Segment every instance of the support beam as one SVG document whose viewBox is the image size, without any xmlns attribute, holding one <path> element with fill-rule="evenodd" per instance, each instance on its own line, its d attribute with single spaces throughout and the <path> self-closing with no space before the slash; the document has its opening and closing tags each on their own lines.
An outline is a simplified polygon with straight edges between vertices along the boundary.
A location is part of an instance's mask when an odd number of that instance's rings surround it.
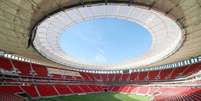
<svg viewBox="0 0 201 101">
<path fill-rule="evenodd" d="M 134 2 L 134 0 L 129 0 L 128 5 L 129 6 L 133 4 Z"/>
<path fill-rule="evenodd" d="M 80 4 L 84 7 L 85 5 L 84 0 L 80 0 Z"/>
<path fill-rule="evenodd" d="M 150 8 L 151 10 L 156 3 L 156 1 L 152 1 L 154 2 L 149 6 L 149 10 Z"/>
<path fill-rule="evenodd" d="M 105 5 L 109 4 L 108 3 L 108 0 L 103 0 L 105 1 Z"/>
</svg>

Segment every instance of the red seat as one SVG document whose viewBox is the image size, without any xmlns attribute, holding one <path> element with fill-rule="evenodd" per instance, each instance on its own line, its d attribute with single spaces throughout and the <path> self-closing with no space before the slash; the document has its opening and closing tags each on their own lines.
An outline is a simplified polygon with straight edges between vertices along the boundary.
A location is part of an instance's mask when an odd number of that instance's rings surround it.
<svg viewBox="0 0 201 101">
<path fill-rule="evenodd" d="M 161 70 L 160 75 L 160 80 L 165 80 L 169 79 L 169 77 L 173 69 L 163 69 L 165 70 Z"/>
<path fill-rule="evenodd" d="M 160 71 L 161 70 L 156 70 L 158 71 L 149 71 L 148 74 L 148 79 L 151 80 L 157 80 L 157 77 Z"/>
<path fill-rule="evenodd" d="M 84 80 L 91 80 L 91 78 L 86 74 L 88 73 L 81 72 L 80 73 Z"/>
<path fill-rule="evenodd" d="M 82 80 L 82 77 L 78 76 L 74 76 L 75 80 Z"/>
<path fill-rule="evenodd" d="M 112 91 L 116 92 L 120 91 L 120 86 L 114 86 L 112 90 Z"/>
<path fill-rule="evenodd" d="M 115 74 L 108 74 L 108 81 L 112 82 L 113 80 L 114 82 L 114 78 Z"/>
<path fill-rule="evenodd" d="M 101 77 L 103 81 L 108 81 L 108 77 L 107 74 L 100 74 Z"/>
<path fill-rule="evenodd" d="M 13 68 L 13 67 L 9 59 L 2 57 L 0 57 L 0 68 L 11 71 Z"/>
<path fill-rule="evenodd" d="M 65 80 L 74 80 L 76 79 L 72 76 L 70 76 L 64 75 Z"/>
<path fill-rule="evenodd" d="M 122 81 L 128 81 L 129 79 L 129 75 L 131 74 L 126 73 L 128 74 L 122 74 Z"/>
<path fill-rule="evenodd" d="M 80 85 L 81 89 L 85 90 L 83 91 L 86 92 L 95 92 L 91 87 L 90 89 L 90 85 Z"/>
<path fill-rule="evenodd" d="M 18 96 L 12 93 L 2 92 L 0 92 L 0 101 L 25 101 L 23 98 L 23 97 Z"/>
<path fill-rule="evenodd" d="M 55 79 L 62 79 L 62 75 L 58 74 L 51 74 L 51 77 Z"/>
<path fill-rule="evenodd" d="M 53 86 L 45 84 L 41 84 L 37 85 L 38 90 L 41 96 L 53 96 L 57 95 L 57 93 L 53 87 Z"/>
<path fill-rule="evenodd" d="M 46 77 L 48 76 L 48 72 L 46 67 L 41 65 L 36 64 L 32 64 L 32 67 L 34 71 L 35 71 L 37 75 L 35 76 Z"/>
<path fill-rule="evenodd" d="M 149 72 L 140 72 L 138 75 L 138 80 L 142 80 L 143 81 L 144 79 L 145 81 L 148 75 L 147 73 Z"/>
<path fill-rule="evenodd" d="M 132 72 L 130 75 L 130 80 L 132 81 L 137 80 L 138 76 L 138 72 Z"/>
<path fill-rule="evenodd" d="M 80 85 L 68 85 L 69 88 L 75 93 L 83 93 L 84 91 L 78 86 Z"/>
<path fill-rule="evenodd" d="M 181 74 L 184 70 L 186 68 L 178 67 L 180 68 L 175 68 L 172 73 L 170 78 L 172 79 L 176 79 L 177 77 L 181 75 Z"/>
<path fill-rule="evenodd" d="M 62 95 L 74 93 L 72 92 L 71 91 L 66 85 L 58 84 L 60 85 L 55 85 L 55 87 L 60 94 Z"/>
<path fill-rule="evenodd" d="M 17 93 L 22 92 L 21 88 L 18 86 L 0 86 L 0 91 L 2 92 L 13 93 Z"/>
<path fill-rule="evenodd" d="M 26 76 L 30 75 L 30 69 L 31 71 L 30 64 L 26 62 L 24 62 L 13 60 L 12 61 L 15 67 L 16 68 L 20 71 L 20 75 L 22 75 Z"/>
<path fill-rule="evenodd" d="M 98 81 L 102 81 L 102 79 L 100 75 L 101 74 L 94 74 L 94 78 Z"/>
<path fill-rule="evenodd" d="M 29 85 L 31 86 L 22 86 L 22 88 L 26 93 L 32 97 L 38 97 L 40 95 L 38 95 L 34 85 Z"/>
<path fill-rule="evenodd" d="M 95 80 L 94 75 L 93 73 L 86 73 L 88 76 L 90 80 L 94 81 Z"/>
<path fill-rule="evenodd" d="M 192 64 L 187 66 L 187 67 L 183 72 L 182 74 L 188 76 L 193 74 L 194 73 L 198 72 L 201 68 L 201 63 L 195 63 L 197 64 Z"/>
<path fill-rule="evenodd" d="M 121 81 L 122 79 L 122 74 L 115 74 L 114 82 L 115 81 Z"/>
</svg>

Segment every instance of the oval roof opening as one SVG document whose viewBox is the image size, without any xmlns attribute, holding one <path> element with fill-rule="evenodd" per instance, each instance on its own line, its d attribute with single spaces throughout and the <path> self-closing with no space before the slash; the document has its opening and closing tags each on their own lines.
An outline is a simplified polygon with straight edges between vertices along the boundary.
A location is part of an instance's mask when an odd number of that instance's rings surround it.
<svg viewBox="0 0 201 101">
<path fill-rule="evenodd" d="M 142 26 L 134 22 L 133 22 L 126 20 L 114 18 L 95 18 L 97 19 L 92 19 L 83 21 L 79 23 L 75 24 L 68 28 L 61 34 L 59 42 L 60 46 L 64 52 L 72 57 L 77 60 L 83 63 L 100 64 L 117 64 L 128 61 L 135 58 L 140 56 L 147 52 L 150 49 L 152 41 L 152 37 L 149 31 Z"/>
</svg>

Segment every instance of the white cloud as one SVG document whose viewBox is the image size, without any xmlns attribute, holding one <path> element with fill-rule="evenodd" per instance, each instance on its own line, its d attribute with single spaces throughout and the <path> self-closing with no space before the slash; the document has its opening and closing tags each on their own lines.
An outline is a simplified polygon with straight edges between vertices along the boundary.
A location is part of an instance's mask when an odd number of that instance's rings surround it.
<svg viewBox="0 0 201 101">
<path fill-rule="evenodd" d="M 103 55 L 105 53 L 103 49 L 98 47 L 97 46 L 98 53 L 102 54 Z"/>
<path fill-rule="evenodd" d="M 95 56 L 95 61 L 98 63 L 105 63 L 107 60 L 105 56 L 103 54 L 99 53 Z"/>
<path fill-rule="evenodd" d="M 78 39 L 80 39 L 89 43 L 96 46 L 103 45 L 104 44 L 103 35 L 100 33 L 96 32 L 96 30 L 92 31 L 90 32 L 92 33 L 87 33 L 83 32 L 80 30 L 76 30 L 76 32 L 74 33 Z"/>
</svg>

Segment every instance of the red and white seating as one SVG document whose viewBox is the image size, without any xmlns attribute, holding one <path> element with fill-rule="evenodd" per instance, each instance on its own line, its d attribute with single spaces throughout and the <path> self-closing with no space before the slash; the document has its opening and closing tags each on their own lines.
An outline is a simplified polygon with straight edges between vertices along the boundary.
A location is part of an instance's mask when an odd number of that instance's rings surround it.
<svg viewBox="0 0 201 101">
<path fill-rule="evenodd" d="M 59 68 L 45 66 L 37 64 L 30 63 L 14 60 L 6 58 L 0 57 L 0 69 L 6 71 L 10 71 L 10 73 L 12 73 L 14 69 L 15 70 L 19 71 L 17 73 L 22 76 L 32 76 L 46 78 L 50 77 L 50 78 L 54 79 L 73 80 L 87 81 L 106 82 L 123 82 L 142 81 L 157 81 L 164 80 L 174 80 L 180 78 L 186 77 L 193 74 L 194 73 L 198 72 L 201 68 L 201 63 L 193 64 L 181 67 L 175 68 L 166 69 L 158 70 L 147 71 L 141 72 L 121 73 L 115 74 L 98 74 L 94 73 L 78 72 L 81 76 L 76 76 L 60 74 L 59 73 L 55 74 L 49 74 L 48 69 L 48 68 L 52 68 L 57 69 Z"/>
<path fill-rule="evenodd" d="M 180 77 L 186 77 L 198 72 L 201 68 L 201 63 L 194 64 L 181 67 L 168 69 L 139 72 L 124 73 L 112 74 L 98 74 L 94 73 L 76 72 L 82 76 L 65 75 L 65 73 L 59 74 L 61 72 L 53 73 L 49 73 L 48 68 L 53 68 L 57 70 L 61 70 L 58 68 L 45 66 L 37 64 L 29 63 L 0 57 L 0 67 L 2 78 L 0 81 L 6 83 L 17 83 L 13 86 L 0 86 L 0 97 L 2 101 L 20 101 L 24 100 L 15 94 L 20 93 L 25 93 L 34 98 L 41 97 L 57 96 L 62 95 L 67 95 L 85 93 L 89 93 L 100 92 L 107 88 L 110 91 L 118 92 L 131 93 L 147 95 L 155 96 L 155 101 L 162 101 L 166 100 L 175 101 L 201 101 L 201 88 L 185 87 L 177 87 L 173 88 L 167 87 L 160 88 L 156 87 L 136 86 L 131 85 L 117 86 L 102 86 L 96 85 L 96 82 L 100 82 L 105 83 L 103 82 L 111 83 L 124 82 L 124 83 L 136 81 L 144 81 L 148 82 L 157 81 L 176 80 Z M 10 75 L 5 73 L 9 72 L 12 73 L 15 69 L 19 75 Z M 26 82 L 28 79 L 32 80 L 28 82 L 28 85 L 20 85 L 20 82 Z M 72 83 L 68 84 L 64 82 L 72 82 L 70 81 L 77 82 L 76 84 Z M 49 80 L 57 81 L 54 83 L 49 83 Z M 6 75 L 14 78 L 7 79 Z M 39 82 L 40 79 L 42 81 L 47 80 L 48 82 Z M 90 84 L 80 84 L 86 81 L 86 82 Z M 27 78 L 23 81 L 19 81 L 24 78 Z M 20 80 L 15 80 L 18 76 Z M 6 93 L 3 96 L 2 92 Z M 63 83 L 57 83 L 61 81 Z M 93 82 L 91 84 L 88 82 Z"/>
</svg>

